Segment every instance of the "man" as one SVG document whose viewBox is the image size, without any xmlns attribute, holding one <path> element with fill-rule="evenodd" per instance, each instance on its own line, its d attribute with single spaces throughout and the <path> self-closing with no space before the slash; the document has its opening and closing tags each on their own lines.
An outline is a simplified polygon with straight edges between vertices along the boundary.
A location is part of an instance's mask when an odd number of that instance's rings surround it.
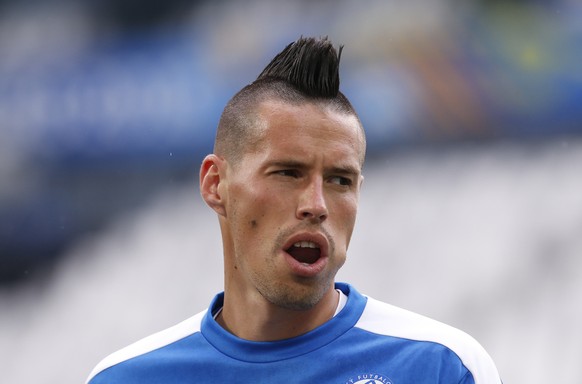
<svg viewBox="0 0 582 384">
<path fill-rule="evenodd" d="M 334 282 L 336 273 L 344 263 L 356 217 L 365 153 L 365 135 L 357 114 L 339 88 L 339 67 L 340 54 L 327 39 L 302 38 L 288 46 L 265 68 L 256 81 L 242 89 L 227 104 L 218 126 L 214 152 L 203 160 L 200 173 L 200 188 L 203 199 L 218 215 L 224 251 L 225 281 L 224 293 L 217 295 L 207 310 L 178 325 L 142 340 L 108 357 L 95 368 L 88 381 L 92 384 L 107 383 L 339 383 L 372 383 L 412 384 L 435 383 L 466 384 L 500 384 L 500 379 L 492 360 L 475 340 L 456 329 L 361 295 L 351 285 Z"/>
</svg>

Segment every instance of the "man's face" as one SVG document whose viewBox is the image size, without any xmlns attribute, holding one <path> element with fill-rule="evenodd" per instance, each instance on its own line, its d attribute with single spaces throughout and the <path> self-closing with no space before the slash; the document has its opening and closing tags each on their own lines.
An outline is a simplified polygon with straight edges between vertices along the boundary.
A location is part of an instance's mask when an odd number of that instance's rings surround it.
<svg viewBox="0 0 582 384">
<path fill-rule="evenodd" d="M 299 310 L 313 308 L 333 285 L 335 275 L 344 262 L 355 222 L 359 195 L 364 148 L 363 134 L 356 117 L 332 111 L 327 107 L 315 104 L 290 105 L 275 101 L 263 102 L 258 109 L 260 123 L 258 144 L 246 153 L 238 164 L 228 164 L 219 190 L 225 198 L 224 213 L 221 219 L 226 256 L 226 286 L 245 294 L 259 294 L 273 304 L 286 308 Z"/>
</svg>

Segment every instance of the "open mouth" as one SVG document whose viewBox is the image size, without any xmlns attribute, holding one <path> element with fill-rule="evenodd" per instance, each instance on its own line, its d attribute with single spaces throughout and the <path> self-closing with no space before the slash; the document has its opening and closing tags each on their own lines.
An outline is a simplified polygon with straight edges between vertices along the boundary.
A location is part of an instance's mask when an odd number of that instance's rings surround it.
<svg viewBox="0 0 582 384">
<path fill-rule="evenodd" d="M 319 245 L 313 242 L 309 241 L 301 241 L 295 243 L 285 251 L 289 254 L 296 260 L 301 263 L 306 264 L 313 264 L 319 260 L 321 256 L 321 251 Z"/>
</svg>

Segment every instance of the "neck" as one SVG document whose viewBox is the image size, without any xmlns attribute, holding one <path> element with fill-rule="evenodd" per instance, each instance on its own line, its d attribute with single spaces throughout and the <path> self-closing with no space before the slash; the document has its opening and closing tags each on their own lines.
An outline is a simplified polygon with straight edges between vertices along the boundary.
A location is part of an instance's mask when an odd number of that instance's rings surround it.
<svg viewBox="0 0 582 384">
<path fill-rule="evenodd" d="M 301 335 L 310 331 L 321 325 L 333 317 L 338 304 L 339 294 L 332 287 L 324 296 L 321 301 L 312 308 L 307 310 L 293 310 L 280 307 L 273 304 L 264 299 L 260 300 L 247 300 L 239 295 L 231 293 L 225 290 L 224 305 L 216 320 L 224 329 L 241 338 L 252 341 L 273 341 L 291 338 Z"/>
</svg>

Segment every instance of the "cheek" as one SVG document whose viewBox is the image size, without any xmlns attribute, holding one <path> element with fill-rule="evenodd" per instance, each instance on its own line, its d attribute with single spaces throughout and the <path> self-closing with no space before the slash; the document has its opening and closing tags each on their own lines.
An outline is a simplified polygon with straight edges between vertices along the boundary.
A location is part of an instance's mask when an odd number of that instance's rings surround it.
<svg viewBox="0 0 582 384">
<path fill-rule="evenodd" d="M 260 232 L 267 228 L 268 214 L 269 207 L 273 207 L 273 202 L 268 198 L 269 191 L 262 193 L 255 188 L 251 188 L 247 185 L 236 185 L 231 190 L 231 196 L 236 196 L 231 205 L 231 223 L 236 227 L 236 231 L 243 241 L 247 242 L 251 240 L 248 236 L 252 235 L 253 237 L 260 236 Z"/>
<path fill-rule="evenodd" d="M 346 238 L 346 246 L 349 244 L 351 237 L 355 224 L 357 213 L 357 199 L 353 198 L 348 199 L 344 200 L 338 206 L 336 212 L 336 227 L 339 235 Z"/>
<path fill-rule="evenodd" d="M 247 211 L 251 217 L 249 223 L 253 222 L 258 225 L 254 228 L 260 227 L 264 222 L 268 222 L 271 226 L 275 224 L 275 221 L 282 219 L 289 215 L 289 210 L 292 205 L 291 201 L 293 200 L 288 191 L 282 191 L 265 187 L 263 189 L 247 195 L 248 207 L 249 207 Z"/>
<path fill-rule="evenodd" d="M 266 225 L 264 223 L 268 221 L 267 208 L 269 203 L 256 197 L 250 201 L 245 210 L 246 214 L 245 218 L 246 220 L 246 228 L 251 231 L 255 234 L 260 231 L 265 229 Z"/>
</svg>

